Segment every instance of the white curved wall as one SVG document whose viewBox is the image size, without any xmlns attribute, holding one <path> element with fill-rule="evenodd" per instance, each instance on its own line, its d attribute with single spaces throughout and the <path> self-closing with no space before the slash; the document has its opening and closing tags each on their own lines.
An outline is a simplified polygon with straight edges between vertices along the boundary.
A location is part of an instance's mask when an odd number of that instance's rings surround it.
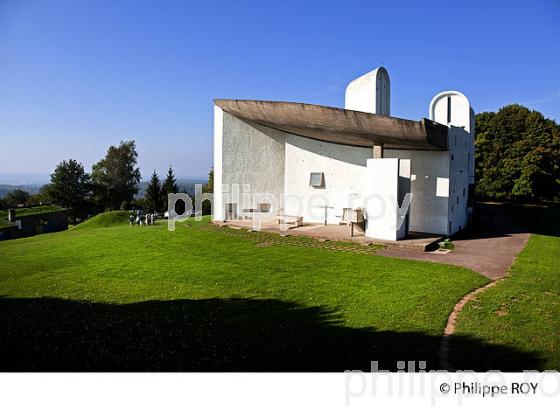
<svg viewBox="0 0 560 410">
<path fill-rule="evenodd" d="M 302 216 L 306 222 L 325 222 L 325 209 L 321 206 L 327 206 L 327 223 L 336 224 L 340 222 L 343 208 L 348 207 L 354 208 L 363 206 L 363 200 L 366 190 L 366 173 L 367 159 L 371 158 L 372 152 L 371 148 L 354 147 L 323 142 L 289 134 L 286 134 L 285 171 L 285 189 L 284 210 L 285 214 Z M 315 188 L 309 185 L 311 172 L 323 172 L 325 184 L 323 188 Z"/>
<path fill-rule="evenodd" d="M 226 203 L 237 203 L 237 215 L 241 215 L 243 210 L 257 205 L 253 199 L 259 202 L 255 197 L 245 201 L 243 197 L 243 185 L 247 185 L 252 193 L 265 193 L 270 194 L 277 198 L 281 198 L 284 188 L 285 142 L 284 133 L 270 128 L 264 127 L 241 120 L 216 107 L 215 116 L 214 142 L 215 146 L 214 161 L 214 220 L 225 220 Z M 225 184 L 229 191 L 222 189 Z M 279 203 L 273 211 L 277 212 Z"/>
</svg>

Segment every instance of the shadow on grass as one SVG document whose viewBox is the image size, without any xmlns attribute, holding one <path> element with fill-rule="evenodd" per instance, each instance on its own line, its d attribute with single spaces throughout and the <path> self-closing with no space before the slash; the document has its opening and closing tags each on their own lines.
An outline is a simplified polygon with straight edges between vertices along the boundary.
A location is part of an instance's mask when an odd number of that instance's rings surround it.
<svg viewBox="0 0 560 410">
<path fill-rule="evenodd" d="M 472 224 L 462 231 L 454 235 L 454 239 L 476 239 L 508 236 L 518 233 L 531 233 L 560 237 L 560 208 L 556 206 L 525 205 L 509 203 L 476 203 L 474 211 L 474 218 Z"/>
<path fill-rule="evenodd" d="M 437 353 L 441 338 L 420 333 L 380 331 L 370 328 L 346 328 L 337 313 L 318 307 L 306 307 L 273 299 L 223 299 L 152 301 L 120 305 L 82 302 L 47 298 L 26 299 L 0 298 L 0 371 L 317 371 L 370 370 L 370 361 L 377 360 L 383 370 L 396 370 L 397 361 L 427 361 L 429 369 L 437 368 Z M 494 368 L 502 370 L 539 369 L 542 363 L 536 355 L 500 346 L 490 346 L 473 339 L 455 339 L 465 350 L 458 356 L 467 367 L 477 369 Z"/>
</svg>

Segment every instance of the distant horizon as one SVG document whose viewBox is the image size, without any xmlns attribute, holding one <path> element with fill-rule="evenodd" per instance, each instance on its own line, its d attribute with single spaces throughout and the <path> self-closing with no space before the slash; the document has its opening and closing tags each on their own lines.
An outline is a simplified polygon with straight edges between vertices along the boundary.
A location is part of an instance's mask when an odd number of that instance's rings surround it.
<svg viewBox="0 0 560 410">
<path fill-rule="evenodd" d="M 40 186 L 50 182 L 50 174 L 45 175 L 32 173 L 28 174 L 23 173 L 19 174 L 15 173 L 0 173 L 0 185 L 20 186 L 24 185 L 31 186 Z M 188 180 L 199 181 L 197 180 L 206 181 L 207 179 L 207 175 L 201 176 L 181 176 L 175 175 L 176 180 Z M 149 175 L 142 174 L 141 182 L 147 182 L 150 180 L 151 174 L 150 172 Z M 165 177 L 165 173 L 157 173 L 162 181 Z"/>
</svg>

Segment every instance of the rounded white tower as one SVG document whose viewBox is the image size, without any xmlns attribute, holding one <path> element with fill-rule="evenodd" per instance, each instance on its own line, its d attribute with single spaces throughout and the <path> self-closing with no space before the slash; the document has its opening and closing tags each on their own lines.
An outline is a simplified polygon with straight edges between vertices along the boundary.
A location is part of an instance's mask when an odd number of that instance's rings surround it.
<svg viewBox="0 0 560 410">
<path fill-rule="evenodd" d="M 450 126 L 462 127 L 468 132 L 474 131 L 474 112 L 471 107 L 469 101 L 465 95 L 458 91 L 445 91 L 436 95 L 431 101 L 429 109 L 429 116 L 430 120 L 446 125 Z"/>
</svg>

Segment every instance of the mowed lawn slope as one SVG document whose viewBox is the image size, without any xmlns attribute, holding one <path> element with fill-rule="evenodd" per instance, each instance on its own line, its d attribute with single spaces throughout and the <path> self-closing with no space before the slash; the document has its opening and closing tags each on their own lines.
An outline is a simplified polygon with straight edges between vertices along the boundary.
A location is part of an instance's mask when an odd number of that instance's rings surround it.
<svg viewBox="0 0 560 410">
<path fill-rule="evenodd" d="M 505 366 L 521 370 L 560 370 L 560 210 L 551 208 L 516 207 L 514 211 L 520 223 L 526 223 L 531 231 L 542 233 L 532 235 L 525 249 L 521 252 L 505 280 L 483 293 L 475 301 L 468 303 L 458 318 L 457 334 L 460 340 L 453 344 L 457 348 L 452 351 L 452 361 L 458 368 L 476 369 L 500 368 L 491 366 Z M 474 349 L 463 342 L 461 337 L 465 335 L 476 335 L 486 343 L 514 348 L 517 351 L 532 352 L 532 356 L 539 356 L 541 365 L 534 368 L 535 361 L 526 363 L 517 355 L 510 356 L 511 350 L 505 349 L 490 357 L 480 354 L 477 362 L 467 361 Z"/>
<path fill-rule="evenodd" d="M 2 352 L 3 369 L 72 370 L 321 370 L 368 369 L 372 360 L 385 360 L 386 368 L 394 368 L 397 360 L 428 360 L 428 367 L 437 367 L 436 353 L 442 331 L 453 305 L 467 292 L 487 282 L 485 278 L 471 271 L 457 267 L 291 245 L 262 246 L 247 238 L 232 237 L 205 221 L 179 224 L 174 232 L 169 232 L 164 222 L 154 226 L 128 226 L 126 212 L 101 215 L 69 231 L 10 241 L 0 242 L 0 343 L 10 347 Z"/>
</svg>

